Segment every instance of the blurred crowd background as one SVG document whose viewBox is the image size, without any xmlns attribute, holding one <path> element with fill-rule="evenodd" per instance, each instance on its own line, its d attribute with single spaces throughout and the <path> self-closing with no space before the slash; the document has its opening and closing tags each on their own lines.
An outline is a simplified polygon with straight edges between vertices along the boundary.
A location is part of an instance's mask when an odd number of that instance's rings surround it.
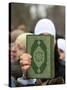
<svg viewBox="0 0 67 90">
<path fill-rule="evenodd" d="M 51 19 L 54 23 L 56 28 L 57 34 L 58 35 L 65 38 L 65 6 L 50 5 L 42 4 L 30 4 L 26 3 L 28 4 L 20 3 L 11 3 L 10 7 L 11 11 L 10 9 L 11 13 L 11 16 L 10 14 L 11 22 L 10 20 L 11 26 L 9 32 L 10 30 L 10 32 L 14 30 L 20 29 L 25 32 L 32 32 L 33 33 L 34 32 L 34 28 L 38 20 L 42 18 L 46 18 Z"/>
</svg>

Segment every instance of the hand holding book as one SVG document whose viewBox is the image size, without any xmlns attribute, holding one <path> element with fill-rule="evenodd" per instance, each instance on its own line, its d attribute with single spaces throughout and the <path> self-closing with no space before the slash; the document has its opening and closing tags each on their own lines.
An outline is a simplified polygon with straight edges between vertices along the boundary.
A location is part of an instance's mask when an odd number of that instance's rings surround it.
<svg viewBox="0 0 67 90">
<path fill-rule="evenodd" d="M 27 74 L 29 69 L 31 65 L 31 55 L 27 54 L 29 53 L 25 53 L 21 56 L 20 57 L 20 62 L 21 68 L 25 79 L 26 77 L 27 79 Z"/>
</svg>

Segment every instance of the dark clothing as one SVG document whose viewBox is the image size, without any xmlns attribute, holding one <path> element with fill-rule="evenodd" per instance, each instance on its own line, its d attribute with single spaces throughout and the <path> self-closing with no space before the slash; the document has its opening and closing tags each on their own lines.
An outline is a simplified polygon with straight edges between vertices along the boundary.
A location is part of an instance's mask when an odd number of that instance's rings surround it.
<svg viewBox="0 0 67 90">
<path fill-rule="evenodd" d="M 16 79 L 22 76 L 22 73 L 20 65 L 19 60 L 13 63 L 11 63 L 11 76 L 12 76 Z"/>
<path fill-rule="evenodd" d="M 65 61 L 59 60 L 59 70 L 58 68 L 59 75 L 58 76 L 64 77 L 63 78 L 65 82 Z"/>
</svg>

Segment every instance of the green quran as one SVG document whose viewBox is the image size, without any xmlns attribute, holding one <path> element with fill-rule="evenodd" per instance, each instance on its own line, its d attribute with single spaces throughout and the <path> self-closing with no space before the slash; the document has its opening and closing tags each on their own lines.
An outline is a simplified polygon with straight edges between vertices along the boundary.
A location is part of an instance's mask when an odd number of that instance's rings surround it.
<svg viewBox="0 0 67 90">
<path fill-rule="evenodd" d="M 38 79 L 42 78 L 46 78 L 45 79 L 49 78 L 49 79 L 54 77 L 54 37 L 50 35 L 28 35 L 26 38 L 26 47 L 27 51 L 32 57 L 32 61 L 30 69 L 28 71 L 28 78 L 40 78 Z"/>
</svg>

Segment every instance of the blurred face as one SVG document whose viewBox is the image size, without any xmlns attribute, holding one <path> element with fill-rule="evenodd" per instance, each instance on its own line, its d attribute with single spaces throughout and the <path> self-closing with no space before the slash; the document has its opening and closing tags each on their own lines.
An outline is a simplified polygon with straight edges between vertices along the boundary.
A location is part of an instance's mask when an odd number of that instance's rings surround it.
<svg viewBox="0 0 67 90">
<path fill-rule="evenodd" d="M 23 46 L 22 45 L 19 41 L 17 41 L 12 45 L 11 52 L 11 59 L 16 61 L 17 60 L 18 60 L 21 55 L 25 52 L 25 47 Z"/>
<path fill-rule="evenodd" d="M 23 25 L 18 26 L 18 30 L 19 29 L 23 31 L 26 32 L 26 26 L 22 24 Z"/>
<path fill-rule="evenodd" d="M 17 60 L 17 54 L 16 50 L 15 45 L 14 43 L 11 43 L 11 62 L 13 62 Z"/>
<path fill-rule="evenodd" d="M 20 57 L 23 53 L 27 52 L 26 51 L 25 47 L 20 43 L 22 42 L 17 41 L 16 40 L 15 45 L 17 52 L 18 57 Z"/>
<path fill-rule="evenodd" d="M 65 59 L 65 55 L 63 50 L 59 49 L 58 50 L 59 54 L 59 58 L 60 60 L 64 60 Z"/>
</svg>

